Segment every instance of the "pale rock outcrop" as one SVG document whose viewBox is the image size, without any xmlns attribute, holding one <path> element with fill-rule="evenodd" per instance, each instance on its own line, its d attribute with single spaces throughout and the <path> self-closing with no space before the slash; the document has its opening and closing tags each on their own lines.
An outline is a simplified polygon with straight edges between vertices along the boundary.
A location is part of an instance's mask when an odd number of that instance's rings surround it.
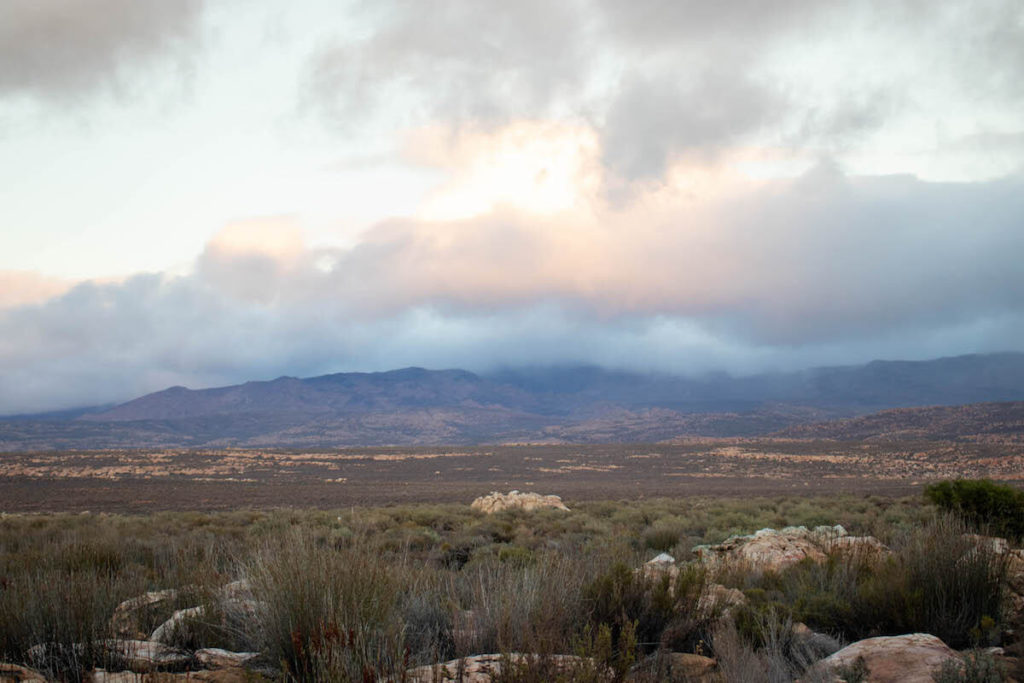
<svg viewBox="0 0 1024 683">
<path fill-rule="evenodd" d="M 887 553 L 888 549 L 873 537 L 850 537 L 841 525 L 829 526 L 819 526 L 810 531 L 805 527 L 788 527 L 778 530 L 766 528 L 749 535 L 732 536 L 720 544 L 696 546 L 693 550 L 699 560 L 709 565 L 736 564 L 760 571 L 777 571 L 807 559 L 817 562 L 824 561 L 829 552 L 838 551 L 844 553 L 865 552 L 873 555 Z"/>
<path fill-rule="evenodd" d="M 624 679 L 627 683 L 650 683 L 654 681 L 661 683 L 724 683 L 720 674 L 716 660 L 699 654 L 672 652 L 658 652 L 650 655 L 631 669 Z"/>
<path fill-rule="evenodd" d="M 46 679 L 42 674 L 27 668 L 13 664 L 0 662 L 0 683 L 46 683 Z"/>
<path fill-rule="evenodd" d="M 149 637 L 149 640 L 154 642 L 169 643 L 174 634 L 183 627 L 186 622 L 190 620 L 202 618 L 206 612 L 206 608 L 202 606 L 197 606 L 175 611 L 170 618 L 157 627 Z"/>
<path fill-rule="evenodd" d="M 537 656 L 514 653 L 505 656 L 501 654 L 489 654 L 477 655 L 433 665 L 417 667 L 406 672 L 409 683 L 490 683 L 495 676 L 499 675 L 509 666 L 522 666 L 538 660 Z M 576 656 L 568 655 L 551 655 L 543 658 L 543 663 L 561 674 L 570 674 L 576 669 L 593 667 L 592 662 Z"/>
<path fill-rule="evenodd" d="M 206 648 L 195 651 L 194 656 L 201 666 L 208 669 L 217 669 L 237 667 L 243 667 L 252 662 L 260 656 L 260 652 L 233 652 L 217 648 Z"/>
<path fill-rule="evenodd" d="M 530 492 L 524 493 L 514 490 L 506 494 L 496 491 L 484 496 L 479 497 L 471 503 L 471 509 L 481 511 L 487 514 L 492 514 L 506 510 L 519 509 L 526 511 L 531 511 L 545 508 L 569 511 L 568 507 L 564 505 L 560 497 L 556 495 L 543 495 Z"/>
<path fill-rule="evenodd" d="M 156 628 L 148 639 L 152 641 L 170 643 L 178 630 L 184 627 L 189 621 L 205 619 L 209 611 L 206 606 L 196 606 L 175 611 L 166 621 Z M 218 617 L 230 623 L 255 620 L 259 605 L 256 601 L 249 599 L 225 599 L 218 606 L 220 613 Z"/>
<path fill-rule="evenodd" d="M 159 670 L 180 670 L 186 668 L 192 661 L 191 654 L 158 642 L 137 640 L 107 640 L 106 644 L 107 650 L 123 661 L 126 668 L 131 671 L 141 673 Z"/>
<path fill-rule="evenodd" d="M 252 674 L 239 668 L 206 670 L 178 673 L 171 673 L 145 674 L 128 671 L 109 672 L 99 668 L 93 672 L 89 680 L 93 683 L 169 683 L 173 681 L 181 681 L 189 683 L 250 683 L 254 680 Z M 260 677 L 258 680 L 267 680 Z"/>
<path fill-rule="evenodd" d="M 674 582 L 680 571 L 675 562 L 675 558 L 668 554 L 663 552 L 640 567 L 636 572 L 648 579 L 656 580 L 666 575 Z"/>
<path fill-rule="evenodd" d="M 719 584 L 708 584 L 697 603 L 697 612 L 704 617 L 708 617 L 716 615 L 720 617 L 727 617 L 738 607 L 747 603 L 746 597 L 740 589 L 728 588 Z"/>
<path fill-rule="evenodd" d="M 957 653 L 951 649 L 940 639 L 930 634 L 916 633 L 897 636 L 886 636 L 857 641 L 820 661 L 813 669 L 830 671 L 836 673 L 837 669 L 854 666 L 858 659 L 862 659 L 868 670 L 866 681 L 870 683 L 933 683 L 933 675 L 946 660 L 958 658 Z"/>
<path fill-rule="evenodd" d="M 167 606 L 177 599 L 180 593 L 178 589 L 165 589 L 145 593 L 139 596 L 123 601 L 116 607 L 110 622 L 111 628 L 115 636 L 130 638 L 145 638 L 148 634 L 141 630 L 144 615 L 162 607 Z"/>
</svg>

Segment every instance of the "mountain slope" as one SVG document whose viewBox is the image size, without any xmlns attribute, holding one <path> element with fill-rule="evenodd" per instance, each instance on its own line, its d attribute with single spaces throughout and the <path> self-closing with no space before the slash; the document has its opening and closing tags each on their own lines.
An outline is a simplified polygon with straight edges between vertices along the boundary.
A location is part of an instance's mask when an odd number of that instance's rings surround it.
<svg viewBox="0 0 1024 683">
<path fill-rule="evenodd" d="M 893 409 L 859 417 L 793 426 L 778 432 L 776 436 L 798 438 L 818 438 L 842 440 L 864 440 L 875 439 L 896 440 L 911 439 L 950 440 L 968 438 L 998 437 L 1015 439 L 1024 437 L 1024 402 L 999 402 L 952 406 L 935 406 Z"/>
<path fill-rule="evenodd" d="M 911 362 L 876 361 L 862 366 L 837 367 L 742 377 L 722 375 L 691 377 L 612 371 L 594 367 L 507 369 L 484 376 L 461 370 L 409 368 L 381 373 L 342 373 L 302 379 L 290 377 L 201 390 L 173 387 L 109 408 L 34 419 L 0 419 L 0 450 L 80 447 L 274 445 L 319 446 L 550 441 L 570 442 L 662 440 L 679 436 L 752 436 L 778 432 L 797 435 L 799 426 L 895 408 L 1001 401 L 1024 401 L 1024 353 L 1003 353 Z M 807 427 L 807 435 L 903 433 L 883 417 L 870 421 Z M 975 420 L 980 426 L 999 417 L 983 411 Z"/>
</svg>

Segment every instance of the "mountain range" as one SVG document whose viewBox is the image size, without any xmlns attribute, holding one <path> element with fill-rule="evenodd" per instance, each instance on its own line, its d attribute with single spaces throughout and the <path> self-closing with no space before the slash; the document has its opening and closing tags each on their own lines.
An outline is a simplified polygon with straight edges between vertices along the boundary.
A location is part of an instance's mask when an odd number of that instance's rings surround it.
<svg viewBox="0 0 1024 683">
<path fill-rule="evenodd" d="M 609 370 L 596 367 L 512 368 L 481 375 L 465 371 L 412 368 L 376 373 L 341 373 L 301 379 L 292 377 L 198 390 L 176 386 L 117 405 L 0 419 L 0 450 L 188 446 L 318 446 L 542 442 L 652 441 L 687 436 L 753 436 L 775 433 L 826 436 L 830 430 L 812 425 L 898 408 L 1024 401 L 1024 353 L 1000 353 L 962 356 L 925 361 L 875 361 L 867 364 L 738 377 L 716 374 L 693 377 Z M 846 423 L 846 432 L 864 434 L 872 423 Z"/>
</svg>

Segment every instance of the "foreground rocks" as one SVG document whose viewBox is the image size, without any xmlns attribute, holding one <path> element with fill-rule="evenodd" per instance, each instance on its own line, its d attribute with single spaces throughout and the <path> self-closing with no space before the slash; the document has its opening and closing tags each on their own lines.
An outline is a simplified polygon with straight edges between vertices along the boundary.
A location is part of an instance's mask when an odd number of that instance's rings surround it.
<svg viewBox="0 0 1024 683">
<path fill-rule="evenodd" d="M 749 535 L 732 536 L 720 544 L 696 546 L 693 550 L 700 561 L 713 566 L 724 565 L 740 565 L 756 571 L 777 571 L 806 560 L 823 562 L 831 552 L 840 552 L 846 555 L 861 554 L 872 557 L 881 557 L 889 550 L 874 537 L 850 537 L 841 525 L 830 526 L 819 526 L 810 531 L 805 527 L 786 527 L 780 530 L 766 528 Z"/>
<path fill-rule="evenodd" d="M 865 666 L 868 675 L 863 680 L 869 683 L 933 683 L 933 675 L 947 660 L 960 658 L 958 654 L 937 637 L 927 634 L 916 633 L 904 635 L 876 637 L 856 642 L 823 659 L 815 666 L 815 670 L 826 671 L 841 677 L 845 673 Z"/>
<path fill-rule="evenodd" d="M 508 655 L 496 654 L 483 654 L 449 661 L 434 665 L 417 667 L 406 672 L 409 683 L 488 683 L 512 668 L 543 664 L 545 673 L 551 675 L 571 675 L 574 671 L 586 670 L 593 667 L 593 663 L 587 659 L 570 655 L 552 655 L 541 658 L 537 656 L 518 653 L 512 653 Z"/>
<path fill-rule="evenodd" d="M 27 668 L 18 665 L 0 662 L 0 683 L 46 683 L 46 679 L 39 673 Z"/>
<path fill-rule="evenodd" d="M 496 491 L 476 499 L 471 504 L 471 509 L 478 510 L 487 514 L 492 514 L 506 510 L 518 510 L 531 511 L 539 509 L 553 509 L 565 511 L 570 511 L 558 495 L 542 495 L 530 492 L 524 493 L 514 490 L 506 494 Z"/>
</svg>

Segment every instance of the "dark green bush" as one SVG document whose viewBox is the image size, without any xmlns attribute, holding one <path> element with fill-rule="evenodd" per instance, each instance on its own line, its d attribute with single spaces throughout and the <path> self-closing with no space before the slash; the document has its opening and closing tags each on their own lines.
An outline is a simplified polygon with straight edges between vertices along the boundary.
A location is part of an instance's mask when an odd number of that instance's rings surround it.
<svg viewBox="0 0 1024 683">
<path fill-rule="evenodd" d="M 987 480 L 971 480 L 960 479 L 952 481 L 944 481 L 926 486 L 924 494 L 926 499 L 943 510 L 960 515 L 977 530 L 996 535 L 1018 540 L 1024 539 L 1024 492 L 1009 486 L 999 485 Z"/>
</svg>

